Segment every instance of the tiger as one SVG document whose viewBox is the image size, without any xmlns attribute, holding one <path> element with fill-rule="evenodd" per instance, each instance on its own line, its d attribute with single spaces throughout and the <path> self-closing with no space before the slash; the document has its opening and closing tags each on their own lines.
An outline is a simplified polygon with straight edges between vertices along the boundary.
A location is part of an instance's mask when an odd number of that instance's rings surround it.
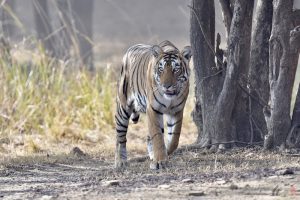
<svg viewBox="0 0 300 200">
<path fill-rule="evenodd" d="M 130 118 L 133 123 L 137 123 L 139 119 L 140 113 L 146 113 L 148 127 L 147 144 L 147 148 L 150 159 L 150 169 L 163 169 L 167 167 L 168 156 L 177 149 L 182 125 L 184 107 L 189 93 L 189 83 L 190 71 L 189 62 L 192 55 L 192 51 L 190 46 L 185 46 L 181 52 L 171 42 L 166 40 L 157 45 L 138 44 L 130 47 L 123 57 L 120 77 L 117 86 L 116 110 L 115 117 L 116 138 L 115 165 L 116 168 L 123 168 L 128 165 L 127 161 L 126 136 Z M 168 135 L 166 146 L 164 140 L 164 122 L 163 118 L 164 114 L 166 118 Z"/>
</svg>

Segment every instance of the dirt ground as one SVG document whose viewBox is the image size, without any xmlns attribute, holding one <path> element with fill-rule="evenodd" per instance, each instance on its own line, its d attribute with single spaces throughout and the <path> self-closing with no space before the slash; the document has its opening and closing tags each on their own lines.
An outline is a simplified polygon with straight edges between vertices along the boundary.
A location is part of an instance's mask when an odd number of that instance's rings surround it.
<svg viewBox="0 0 300 200">
<path fill-rule="evenodd" d="M 202 150 L 184 150 L 171 156 L 168 168 L 164 170 L 154 171 L 149 169 L 149 160 L 142 157 L 129 160 L 130 167 L 124 170 L 114 170 L 113 165 L 113 160 L 85 154 L 78 149 L 74 149 L 69 154 L 59 155 L 43 155 L 6 159 L 0 163 L 0 199 L 173 199 L 280 199 L 300 199 L 300 157 L 296 154 L 286 154 L 270 152 L 264 152 L 258 148 L 243 148 L 221 153 L 212 153 Z"/>
</svg>

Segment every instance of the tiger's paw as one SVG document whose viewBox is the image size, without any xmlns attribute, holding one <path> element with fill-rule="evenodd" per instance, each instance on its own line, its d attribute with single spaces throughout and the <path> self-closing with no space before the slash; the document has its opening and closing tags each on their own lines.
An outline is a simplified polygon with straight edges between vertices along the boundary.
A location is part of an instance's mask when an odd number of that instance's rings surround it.
<svg viewBox="0 0 300 200">
<path fill-rule="evenodd" d="M 168 161 L 166 160 L 162 160 L 164 161 L 151 161 L 150 165 L 150 169 L 155 170 L 166 169 L 168 164 Z"/>
<path fill-rule="evenodd" d="M 127 167 L 128 167 L 128 163 L 127 160 L 119 159 L 121 160 L 116 160 L 115 163 L 115 168 L 118 169 L 123 169 Z"/>
</svg>

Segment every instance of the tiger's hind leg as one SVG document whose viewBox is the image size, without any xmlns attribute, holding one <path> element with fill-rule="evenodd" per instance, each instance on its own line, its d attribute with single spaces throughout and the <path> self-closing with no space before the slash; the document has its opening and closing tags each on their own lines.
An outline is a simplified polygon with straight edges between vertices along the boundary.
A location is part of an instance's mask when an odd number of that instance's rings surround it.
<svg viewBox="0 0 300 200">
<path fill-rule="evenodd" d="M 116 142 L 115 161 L 115 167 L 118 168 L 122 168 L 127 166 L 127 156 L 126 143 L 127 141 L 126 136 L 131 112 L 128 108 L 127 111 L 123 106 L 118 103 L 117 104 L 117 109 L 115 117 L 116 127 Z"/>
</svg>

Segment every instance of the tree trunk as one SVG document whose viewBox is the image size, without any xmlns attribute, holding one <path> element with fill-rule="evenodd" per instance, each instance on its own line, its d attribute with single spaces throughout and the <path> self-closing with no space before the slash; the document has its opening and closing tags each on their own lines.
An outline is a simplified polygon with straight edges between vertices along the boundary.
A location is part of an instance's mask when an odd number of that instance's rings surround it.
<svg viewBox="0 0 300 200">
<path fill-rule="evenodd" d="M 48 1 L 44 0 L 33 0 L 34 13 L 34 17 L 37 34 L 38 39 L 41 40 L 42 43 L 45 49 L 50 56 L 56 56 L 54 35 L 52 34 L 53 32 L 51 24 L 51 21 L 48 8 Z"/>
<path fill-rule="evenodd" d="M 252 133 L 252 141 L 256 142 L 264 140 L 264 135 L 266 135 L 267 131 L 266 123 L 263 112 L 263 107 L 266 106 L 269 98 L 269 83 L 268 79 L 269 63 L 269 39 L 271 34 L 272 18 L 273 9 L 272 0 L 258 0 L 256 12 L 256 24 L 254 24 L 253 35 L 251 43 L 251 51 L 249 75 L 249 91 L 251 95 L 249 98 L 249 119 L 251 123 Z"/>
<path fill-rule="evenodd" d="M 228 38 L 230 30 L 231 23 L 232 17 L 233 9 L 231 9 L 230 2 L 230 0 L 219 0 L 222 10 L 223 17 L 223 21 L 226 28 L 226 32 L 227 38 Z"/>
<path fill-rule="evenodd" d="M 76 37 L 78 44 L 78 48 L 82 64 L 86 66 L 91 72 L 94 68 L 93 61 L 93 14 L 94 0 L 84 0 L 86 1 L 78 0 L 73 0 L 73 10 L 74 24 L 76 28 Z"/>
<path fill-rule="evenodd" d="M 291 128 L 287 137 L 287 141 L 286 142 L 288 147 L 291 148 L 299 148 L 300 146 L 300 108 L 300 83 L 298 86 L 297 96 L 296 94 L 296 99 L 293 111 L 292 119 Z"/>
<path fill-rule="evenodd" d="M 291 97 L 299 53 L 299 34 L 300 30 L 296 29 L 291 32 L 292 28 L 292 16 L 293 0 L 274 0 L 273 7 L 273 18 L 271 36 L 269 44 L 269 73 L 270 95 L 270 107 L 265 109 L 264 112 L 267 124 L 268 130 L 264 144 L 264 147 L 268 149 L 280 146 L 284 144 L 290 128 L 291 126 L 290 111 Z"/>
<path fill-rule="evenodd" d="M 15 14 L 15 5 L 16 5 L 14 0 L 8 0 L 2 5 L 1 6 L 1 16 L 2 14 L 1 20 L 3 36 L 4 36 L 5 40 L 13 40 L 16 35 L 16 27 L 14 19 L 13 20 L 12 14 Z M 3 0 L 2 0 L 0 1 L 2 4 Z"/>
<path fill-rule="evenodd" d="M 298 86 L 297 96 L 296 94 L 296 99 L 293 111 L 292 120 L 292 126 L 295 125 L 300 125 L 300 83 Z"/>
<path fill-rule="evenodd" d="M 77 58 L 74 64 L 81 68 L 86 66 L 88 70 L 93 71 L 94 67 L 93 60 L 93 16 L 94 0 L 84 0 L 86 1 L 78 0 L 68 0 L 70 1 L 62 0 L 56 0 L 55 5 L 57 9 L 60 23 L 61 27 L 60 26 L 59 38 L 58 38 L 60 46 L 60 58 L 64 60 L 69 60 L 71 57 L 70 53 L 71 53 L 70 49 L 72 49 L 75 55 L 73 55 Z"/>
<path fill-rule="evenodd" d="M 195 107 L 193 111 L 193 119 L 198 129 L 198 136 L 197 143 L 199 143 L 203 146 L 205 146 L 212 143 L 213 135 L 206 129 L 212 124 L 214 119 L 211 119 L 210 113 L 212 112 L 214 104 L 216 103 L 217 97 L 220 91 L 219 75 L 210 76 L 218 72 L 214 62 L 214 55 L 210 49 L 210 45 L 214 47 L 215 23 L 215 18 L 214 1 L 202 1 L 192 0 L 191 19 L 191 27 L 190 36 L 193 54 L 193 60 L 195 68 L 195 91 L 196 103 Z"/>
<path fill-rule="evenodd" d="M 54 4 L 56 8 L 60 24 L 58 36 L 57 38 L 58 42 L 59 53 L 58 57 L 63 60 L 68 60 L 71 58 L 70 51 L 72 47 L 72 39 L 75 41 L 73 36 L 75 31 L 73 29 L 71 20 L 73 19 L 72 14 L 71 2 L 70 1 L 62 0 L 55 0 Z"/>
<path fill-rule="evenodd" d="M 252 24 L 252 18 L 253 14 L 254 0 L 247 0 L 245 7 L 245 16 L 243 22 L 242 32 L 240 40 L 240 51 L 239 56 L 240 54 L 239 62 L 241 66 L 239 66 L 238 85 L 237 95 L 235 101 L 235 106 L 233 112 L 233 128 L 232 132 L 237 136 L 233 136 L 237 139 L 236 140 L 244 142 L 253 143 L 253 137 L 251 129 L 251 124 L 249 118 L 249 98 L 247 93 L 243 89 L 239 88 L 242 87 L 247 88 L 248 78 L 249 67 L 250 53 L 251 36 Z"/>
<path fill-rule="evenodd" d="M 194 54 L 193 58 L 194 60 L 196 84 L 195 90 L 196 92 L 196 106 L 193 113 L 195 122 L 198 127 L 202 124 L 202 130 L 201 134 L 198 138 L 198 142 L 203 146 L 216 143 L 225 143 L 233 140 L 231 118 L 237 91 L 237 80 L 240 69 L 240 55 L 243 42 L 244 21 L 247 11 L 247 0 L 236 0 L 234 4 L 234 8 L 228 41 L 228 49 L 227 51 L 228 63 L 225 74 L 225 79 L 222 78 L 222 69 L 216 68 L 214 61 L 214 55 L 210 46 L 214 47 L 214 21 L 215 17 L 214 10 L 214 5 L 213 1 L 201 1 L 193 0 L 192 4 L 194 12 L 191 13 L 191 42 Z M 202 115 L 198 115 L 199 108 L 201 108 Z M 222 148 L 225 146 L 221 144 L 217 147 Z"/>
<path fill-rule="evenodd" d="M 239 141 L 245 142 L 249 142 L 253 141 L 252 133 L 251 128 L 251 124 L 249 118 L 249 111 L 248 107 L 249 101 L 248 95 L 245 91 L 247 87 L 247 81 L 248 83 L 247 77 L 249 69 L 250 49 L 251 38 L 252 20 L 253 10 L 254 4 L 254 0 L 246 1 L 246 15 L 244 19 L 243 28 L 244 30 L 241 36 L 240 51 L 240 63 L 242 63 L 238 77 L 239 81 L 239 87 L 245 87 L 237 91 L 237 96 L 235 100 L 235 104 L 232 116 L 232 133 L 234 138 Z M 227 31 L 227 36 L 230 36 L 230 29 L 232 17 L 234 9 L 234 5 L 235 1 L 223 0 L 219 0 L 222 10 L 224 23 Z"/>
</svg>

